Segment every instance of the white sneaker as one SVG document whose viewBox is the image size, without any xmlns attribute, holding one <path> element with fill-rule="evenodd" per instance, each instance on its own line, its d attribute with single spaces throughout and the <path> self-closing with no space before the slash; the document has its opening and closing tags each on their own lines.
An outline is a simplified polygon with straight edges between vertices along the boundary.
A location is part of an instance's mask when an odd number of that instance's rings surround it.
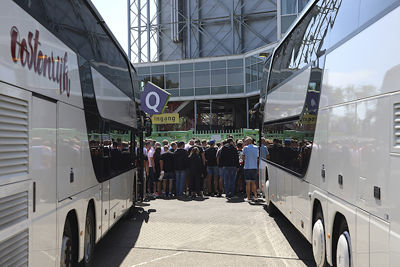
<svg viewBox="0 0 400 267">
<path fill-rule="evenodd" d="M 250 200 L 247 198 L 244 199 L 245 202 L 249 202 Z"/>
</svg>

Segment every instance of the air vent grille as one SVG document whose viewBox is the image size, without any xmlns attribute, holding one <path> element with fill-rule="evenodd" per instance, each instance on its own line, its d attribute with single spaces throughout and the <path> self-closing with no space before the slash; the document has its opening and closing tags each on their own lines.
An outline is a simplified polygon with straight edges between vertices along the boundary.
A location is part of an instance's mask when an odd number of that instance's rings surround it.
<svg viewBox="0 0 400 267">
<path fill-rule="evenodd" d="M 0 199 L 0 231 L 5 229 L 8 227 L 20 222 L 28 219 L 28 192 L 27 191 L 1 198 Z"/>
<path fill-rule="evenodd" d="M 0 243 L 0 266 L 28 266 L 28 257 L 29 235 L 28 230 L 19 233 L 11 237 Z"/>
<path fill-rule="evenodd" d="M 7 96 L 0 94 L 0 178 L 4 176 L 26 174 L 28 173 L 28 132 L 29 128 L 28 121 L 29 117 L 28 115 L 29 107 L 27 101 Z"/>
</svg>

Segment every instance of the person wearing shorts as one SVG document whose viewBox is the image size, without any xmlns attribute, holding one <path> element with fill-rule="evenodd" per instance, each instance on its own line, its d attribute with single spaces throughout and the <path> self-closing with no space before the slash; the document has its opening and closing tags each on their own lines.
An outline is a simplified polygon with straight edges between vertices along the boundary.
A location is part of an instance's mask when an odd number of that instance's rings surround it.
<svg viewBox="0 0 400 267">
<path fill-rule="evenodd" d="M 254 200 L 257 200 L 257 193 L 256 182 L 257 178 L 258 158 L 258 147 L 253 145 L 253 140 L 250 136 L 245 139 L 245 145 L 246 145 L 243 150 L 243 153 L 242 158 L 244 161 L 244 175 L 246 183 L 246 193 L 247 197 L 244 201 L 249 201 L 251 192 L 252 191 L 254 195 Z"/>
<path fill-rule="evenodd" d="M 162 180 L 162 197 L 164 197 L 168 196 L 172 199 L 172 193 L 174 177 L 174 153 L 168 150 L 168 145 L 165 145 L 164 148 L 166 151 L 165 153 L 161 155 L 160 160 L 160 164 Z M 168 183 L 168 193 L 167 190 L 167 181 Z"/>
</svg>

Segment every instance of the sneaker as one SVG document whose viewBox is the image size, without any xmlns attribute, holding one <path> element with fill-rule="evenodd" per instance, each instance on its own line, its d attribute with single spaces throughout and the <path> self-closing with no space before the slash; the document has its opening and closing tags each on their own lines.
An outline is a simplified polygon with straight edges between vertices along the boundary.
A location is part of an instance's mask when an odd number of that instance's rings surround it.
<svg viewBox="0 0 400 267">
<path fill-rule="evenodd" d="M 163 191 L 161 197 L 164 198 L 166 197 L 166 193 L 164 192 Z"/>
<path fill-rule="evenodd" d="M 250 201 L 249 198 L 245 197 L 247 198 L 244 198 L 245 203 L 246 202 L 249 202 Z"/>
<path fill-rule="evenodd" d="M 154 195 L 155 197 L 159 197 L 161 195 L 157 192 L 155 192 Z"/>
</svg>

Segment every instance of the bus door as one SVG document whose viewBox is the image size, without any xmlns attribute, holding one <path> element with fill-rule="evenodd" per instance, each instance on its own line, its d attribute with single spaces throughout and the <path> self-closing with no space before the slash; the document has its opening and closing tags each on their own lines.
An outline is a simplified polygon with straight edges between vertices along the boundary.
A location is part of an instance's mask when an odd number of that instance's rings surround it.
<svg viewBox="0 0 400 267">
<path fill-rule="evenodd" d="M 34 193 L 32 221 L 32 241 L 31 260 L 30 265 L 35 266 L 55 266 L 55 260 L 58 254 L 57 245 L 56 227 L 57 217 L 56 211 L 57 195 L 56 163 L 57 154 L 56 150 L 57 138 L 57 103 L 33 96 L 32 101 L 30 148 L 30 172 L 33 182 L 33 189 Z"/>
</svg>

